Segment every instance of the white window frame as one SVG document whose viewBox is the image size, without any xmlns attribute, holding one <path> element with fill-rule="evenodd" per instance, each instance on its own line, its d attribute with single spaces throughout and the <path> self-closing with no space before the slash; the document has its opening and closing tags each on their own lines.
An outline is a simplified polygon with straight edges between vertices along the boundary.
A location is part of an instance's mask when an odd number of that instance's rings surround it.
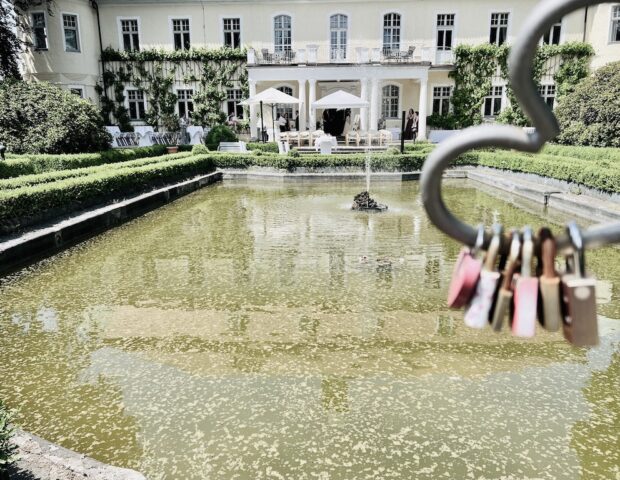
<svg viewBox="0 0 620 480">
<path fill-rule="evenodd" d="M 384 97 L 385 99 L 384 92 L 383 93 L 385 87 L 394 87 L 398 88 L 398 93 L 397 97 L 398 101 L 397 107 L 396 116 L 386 116 L 384 120 L 391 120 L 400 118 L 400 115 L 402 111 L 402 103 L 403 87 L 400 83 L 392 81 L 387 82 L 383 82 L 380 86 L 381 90 L 381 99 L 380 116 L 384 115 L 383 114 Z M 389 98 L 394 98 L 393 96 Z"/>
<path fill-rule="evenodd" d="M 327 20 L 328 26 L 328 30 L 327 34 L 329 49 L 329 55 L 330 61 L 345 61 L 348 57 L 349 46 L 350 42 L 351 23 L 351 15 L 348 13 L 342 11 L 332 12 L 333 13 L 328 14 Z M 346 29 L 346 34 L 345 45 L 342 57 L 333 58 L 332 49 L 332 37 L 331 39 L 332 32 L 331 21 L 332 17 L 338 15 L 345 16 L 347 24 Z M 339 28 L 337 29 L 340 31 L 343 29 Z"/>
<path fill-rule="evenodd" d="M 435 17 L 435 26 L 433 43 L 434 47 L 437 51 L 454 51 L 456 44 L 456 39 L 457 23 L 458 15 L 456 11 L 446 12 L 440 11 L 442 12 L 435 12 L 434 19 Z M 438 45 L 439 33 L 440 30 L 452 30 L 452 35 L 451 50 L 446 50 L 444 49 L 440 50 Z M 452 27 L 442 26 L 438 26 L 439 15 L 453 15 L 454 19 Z M 445 42 L 445 35 L 444 37 L 444 44 Z"/>
<path fill-rule="evenodd" d="M 224 21 L 228 19 L 239 19 L 239 46 L 236 48 L 242 48 L 243 42 L 243 19 L 241 15 L 235 14 L 230 15 L 220 15 L 219 19 L 220 29 L 220 41 L 222 46 L 225 46 L 225 40 Z"/>
<path fill-rule="evenodd" d="M 498 42 L 499 35 L 496 39 L 496 43 L 491 43 L 490 39 L 491 29 L 493 27 L 492 22 L 492 18 L 494 14 L 508 14 L 508 20 L 506 26 L 506 38 L 504 44 L 508 44 L 511 31 L 513 17 L 513 13 L 511 9 L 503 9 L 501 10 L 494 10 L 489 12 L 488 21 L 488 26 L 489 28 L 487 36 L 489 44 L 494 45 L 499 45 Z"/>
<path fill-rule="evenodd" d="M 175 108 L 175 111 L 178 117 L 181 118 L 181 115 L 179 105 L 181 102 L 179 98 L 179 91 L 191 91 L 191 99 L 187 100 L 187 99 L 183 100 L 187 105 L 187 102 L 191 102 L 195 108 L 194 98 L 193 100 L 196 90 L 194 87 L 182 85 L 183 86 L 174 87 L 173 91 L 177 96 L 177 100 Z M 189 111 L 186 106 L 186 111 Z M 192 118 L 189 115 L 188 118 Z"/>
<path fill-rule="evenodd" d="M 564 37 L 565 27 L 564 18 L 561 19 L 561 20 L 553 24 L 547 31 L 543 36 L 540 43 L 542 45 L 556 45 L 553 43 L 551 43 L 552 38 L 551 34 L 551 30 L 558 25 L 560 26 L 560 34 L 557 45 L 561 45 L 564 41 Z M 548 34 L 551 36 L 549 38 L 550 40 L 549 44 L 544 42 L 544 37 Z"/>
<path fill-rule="evenodd" d="M 437 112 L 438 115 L 444 116 L 450 114 L 452 111 L 452 98 L 454 87 L 454 85 L 443 85 L 433 85 L 432 88 L 431 108 L 430 110 L 431 114 L 435 114 L 434 109 L 434 104 L 436 99 L 440 99 L 440 112 Z M 435 89 L 444 89 L 449 88 L 449 93 L 447 97 L 443 95 L 443 91 L 441 91 L 439 96 L 435 96 Z M 448 99 L 448 110 L 443 112 L 441 105 L 443 105 L 442 100 L 446 100 L 444 99 Z"/>
<path fill-rule="evenodd" d="M 122 21 L 127 20 L 137 20 L 138 28 L 138 35 L 139 49 L 136 51 L 140 51 L 142 48 L 142 30 L 141 21 L 140 17 L 130 17 L 119 16 L 117 19 L 117 26 L 119 35 L 119 50 L 124 51 L 124 38 L 122 27 Z"/>
<path fill-rule="evenodd" d="M 76 13 L 64 11 L 60 13 L 60 25 L 63 37 L 63 50 L 67 53 L 82 54 L 82 43 L 81 26 L 80 28 L 81 23 L 79 14 Z M 67 50 L 67 42 L 65 33 L 64 20 L 64 15 L 76 16 L 76 21 L 77 43 L 78 49 L 75 51 L 71 50 Z"/>
<path fill-rule="evenodd" d="M 292 113 L 289 117 L 289 121 L 293 120 L 294 110 L 294 105 L 278 105 L 275 111 L 276 121 L 279 116 L 279 112 Z M 281 83 L 273 87 L 277 90 L 281 91 L 281 89 L 286 88 L 290 89 L 292 97 L 296 95 L 296 90 L 294 85 L 286 83 Z"/>
<path fill-rule="evenodd" d="M 148 111 L 148 99 L 145 90 L 142 88 L 132 86 L 128 86 L 124 88 L 124 93 L 125 99 L 124 104 L 127 109 L 127 113 L 129 117 L 131 123 L 141 123 L 139 122 L 145 123 L 146 115 Z M 144 96 L 144 110 L 145 118 L 139 119 L 132 119 L 131 114 L 129 96 L 129 91 L 134 91 L 132 90 L 142 91 Z"/>
<path fill-rule="evenodd" d="M 380 31 L 381 51 L 384 52 L 385 50 L 384 35 L 384 30 L 385 16 L 392 14 L 399 15 L 400 19 L 399 30 L 399 42 L 398 46 L 397 51 L 403 49 L 404 39 L 404 15 L 400 10 L 393 9 L 382 12 L 380 18 Z M 392 47 L 391 50 L 395 50 Z M 394 27 L 388 27 L 391 28 L 396 28 Z"/>
<path fill-rule="evenodd" d="M 493 93 L 494 94 L 485 96 L 482 106 L 482 114 L 483 118 L 488 119 L 493 119 L 497 117 L 505 108 L 506 85 L 502 84 L 496 84 L 491 86 Z M 485 114 L 487 99 L 496 99 L 500 97 L 500 105 L 499 112 L 488 115 Z M 501 95 L 495 95 L 494 89 L 501 88 Z"/>
<path fill-rule="evenodd" d="M 33 47 L 35 51 L 45 51 L 49 50 L 49 44 L 48 21 L 47 12 L 44 10 L 34 10 L 30 12 L 30 20 L 32 23 L 32 33 Z M 44 19 L 45 47 L 36 47 L 36 39 L 34 19 L 34 14 L 42 14 Z M 64 27 L 63 29 L 63 36 L 64 34 Z"/>
<path fill-rule="evenodd" d="M 615 40 L 614 35 L 615 32 L 618 27 L 614 28 L 615 24 L 620 25 L 620 4 L 611 4 L 609 13 L 610 19 L 610 28 L 608 40 L 609 40 L 608 44 L 619 44 L 620 40 Z M 614 10 L 618 8 L 618 14 L 614 17 Z"/>
<path fill-rule="evenodd" d="M 183 46 L 183 41 L 182 43 L 182 47 L 180 50 L 176 50 L 175 45 L 175 41 L 174 20 L 188 20 L 189 46 L 190 50 L 192 48 L 193 30 L 192 25 L 193 23 L 191 15 L 181 15 L 177 16 L 168 16 L 172 51 L 188 51 Z"/>
<path fill-rule="evenodd" d="M 539 94 L 548 106 L 548 99 L 552 97 L 553 99 L 553 105 L 550 106 L 552 110 L 555 109 L 557 98 L 557 86 L 553 83 L 544 83 L 546 84 L 541 84 L 539 90 Z M 549 87 L 553 87 L 553 93 L 552 96 L 549 92 Z"/>
<path fill-rule="evenodd" d="M 271 16 L 271 26 L 274 52 L 280 52 L 293 51 L 294 37 L 295 26 L 294 23 L 294 17 L 292 13 L 286 12 L 279 12 Z M 276 40 L 276 29 L 275 24 L 276 18 L 281 16 L 288 16 L 290 19 L 290 45 L 288 50 L 286 49 L 278 50 Z"/>
<path fill-rule="evenodd" d="M 67 90 L 68 90 L 72 93 L 73 93 L 72 90 L 79 90 L 81 91 L 80 98 L 85 99 L 85 89 L 84 85 L 67 85 Z"/>
<path fill-rule="evenodd" d="M 243 95 L 241 86 L 235 86 L 226 89 L 226 98 L 224 102 L 225 104 L 225 112 L 227 116 L 231 114 L 228 111 L 228 104 L 231 100 L 235 102 L 235 110 L 234 112 L 238 119 L 243 119 L 245 116 L 245 112 L 243 112 L 241 117 L 237 116 L 237 107 L 241 107 L 242 111 L 244 107 L 238 104 L 243 100 Z M 237 91 L 241 92 L 241 96 L 237 99 L 231 99 L 227 96 L 229 91 Z"/>
</svg>

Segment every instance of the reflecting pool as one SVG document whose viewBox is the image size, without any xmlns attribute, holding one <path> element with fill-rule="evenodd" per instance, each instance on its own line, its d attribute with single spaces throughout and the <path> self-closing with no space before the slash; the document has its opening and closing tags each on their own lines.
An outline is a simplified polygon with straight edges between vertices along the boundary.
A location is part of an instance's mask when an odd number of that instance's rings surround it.
<svg viewBox="0 0 620 480">
<path fill-rule="evenodd" d="M 421 206 L 418 183 L 373 185 L 373 197 L 391 208 L 384 214 L 351 213 L 349 206 L 362 184 L 248 184 L 229 182 L 193 194 L 2 281 L 0 287 L 0 397 L 20 409 L 19 420 L 24 429 L 108 463 L 137 469 L 152 479 L 230 479 L 492 478 L 607 479 L 620 477 L 620 298 L 620 249 L 605 249 L 587 255 L 589 270 L 598 277 L 601 346 L 590 351 L 569 347 L 558 334 L 540 333 L 533 341 L 464 328 L 461 314 L 445 308 L 446 289 L 460 246 L 431 227 Z M 558 230 L 565 218 L 545 212 L 538 206 L 482 191 L 463 181 L 452 181 L 445 190 L 448 205 L 471 223 L 539 226 L 548 222 Z"/>
</svg>

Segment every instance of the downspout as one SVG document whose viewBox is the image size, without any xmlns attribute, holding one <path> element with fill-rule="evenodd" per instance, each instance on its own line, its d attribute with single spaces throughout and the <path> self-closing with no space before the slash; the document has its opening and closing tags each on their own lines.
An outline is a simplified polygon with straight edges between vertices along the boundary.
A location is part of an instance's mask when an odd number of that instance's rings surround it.
<svg viewBox="0 0 620 480">
<path fill-rule="evenodd" d="M 584 16 L 584 20 L 583 39 L 584 44 L 586 41 L 587 24 L 588 18 L 588 11 L 589 7 L 587 6 L 585 7 Z"/>
<path fill-rule="evenodd" d="M 98 33 L 100 49 L 100 56 L 102 72 L 103 97 L 109 100 L 107 93 L 107 89 L 105 73 L 105 60 L 103 54 L 103 46 L 101 29 L 99 8 L 96 0 L 91 0 L 91 6 L 96 12 Z M 109 124 L 110 119 L 106 119 Z"/>
</svg>

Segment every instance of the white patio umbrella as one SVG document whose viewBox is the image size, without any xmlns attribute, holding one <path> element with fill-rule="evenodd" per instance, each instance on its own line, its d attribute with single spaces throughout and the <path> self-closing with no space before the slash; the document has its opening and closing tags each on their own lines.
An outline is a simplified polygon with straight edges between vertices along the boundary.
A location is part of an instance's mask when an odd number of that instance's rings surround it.
<svg viewBox="0 0 620 480">
<path fill-rule="evenodd" d="M 338 110 L 349 108 L 365 108 L 369 107 L 369 102 L 362 99 L 361 98 L 347 92 L 340 90 L 311 103 L 312 109 L 340 109 Z"/>
<path fill-rule="evenodd" d="M 274 139 L 275 137 L 275 125 L 273 111 L 273 106 L 280 104 L 298 104 L 302 102 L 298 99 L 274 88 L 269 88 L 243 101 L 239 104 L 248 106 L 253 105 L 260 105 L 261 123 L 261 136 L 264 129 L 263 112 L 263 104 L 271 105 L 272 109 L 272 127 L 274 131 Z"/>
</svg>

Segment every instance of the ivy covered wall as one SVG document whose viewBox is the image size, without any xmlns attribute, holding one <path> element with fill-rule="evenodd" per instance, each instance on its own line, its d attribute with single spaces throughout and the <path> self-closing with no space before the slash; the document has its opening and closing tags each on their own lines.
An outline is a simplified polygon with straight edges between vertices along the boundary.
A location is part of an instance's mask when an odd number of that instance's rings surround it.
<svg viewBox="0 0 620 480">
<path fill-rule="evenodd" d="M 193 89 L 193 99 L 194 108 L 192 119 L 195 124 L 212 126 L 223 123 L 227 117 L 222 111 L 222 103 L 227 99 L 227 89 L 238 88 L 246 98 L 249 92 L 246 65 L 246 50 L 225 48 L 218 49 L 192 49 L 184 51 L 170 51 L 154 49 L 135 52 L 129 52 L 107 49 L 102 53 L 103 77 L 97 88 L 104 117 L 116 123 L 123 131 L 132 130 L 128 109 L 125 104 L 125 87 L 139 88 L 145 92 L 147 108 L 145 122 L 155 128 L 162 127 L 170 132 L 178 129 L 178 119 L 175 110 L 178 99 L 173 87 Z"/>
<path fill-rule="evenodd" d="M 453 113 L 442 118 L 430 118 L 428 124 L 445 128 L 465 128 L 482 122 L 482 105 L 491 88 L 493 79 L 508 79 L 507 63 L 510 47 L 506 45 L 500 46 L 484 44 L 476 46 L 460 45 L 455 48 L 455 69 L 449 74 L 455 83 L 452 101 Z M 544 45 L 538 48 L 534 63 L 533 78 L 538 86 L 542 79 L 552 80 L 556 87 L 556 101 L 561 103 L 562 97 L 574 90 L 577 84 L 589 74 L 589 63 L 595 52 L 590 44 L 578 42 L 573 42 L 560 45 Z M 498 121 L 527 127 L 529 121 L 519 107 L 509 82 L 506 86 L 510 105 L 497 117 Z"/>
</svg>

